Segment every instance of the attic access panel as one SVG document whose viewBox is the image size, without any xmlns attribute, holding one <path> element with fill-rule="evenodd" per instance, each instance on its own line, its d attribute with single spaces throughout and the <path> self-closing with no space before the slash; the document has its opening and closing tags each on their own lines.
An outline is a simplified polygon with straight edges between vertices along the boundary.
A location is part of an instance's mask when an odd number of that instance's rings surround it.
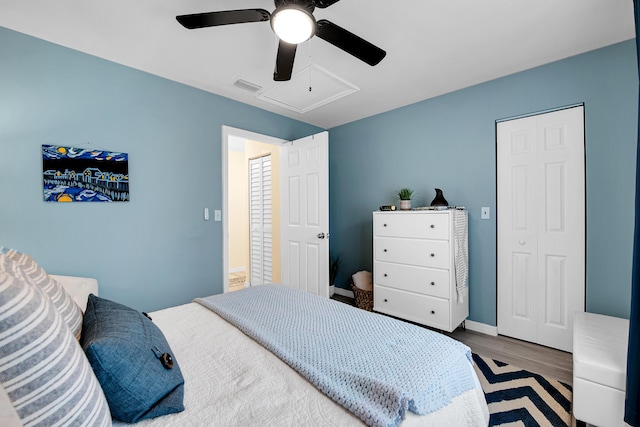
<svg viewBox="0 0 640 427">
<path fill-rule="evenodd" d="M 258 98 L 265 101 L 302 114 L 359 91 L 358 87 L 335 75 L 317 65 L 313 64 L 293 76 L 291 80 L 277 85 L 261 93 Z"/>
</svg>

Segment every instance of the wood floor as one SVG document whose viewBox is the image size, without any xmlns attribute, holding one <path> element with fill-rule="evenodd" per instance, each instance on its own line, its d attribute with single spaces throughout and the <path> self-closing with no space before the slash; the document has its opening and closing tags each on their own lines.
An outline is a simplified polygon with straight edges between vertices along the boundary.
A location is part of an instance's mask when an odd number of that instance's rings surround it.
<svg viewBox="0 0 640 427">
<path fill-rule="evenodd" d="M 446 334 L 466 344 L 476 353 L 507 363 L 512 364 L 520 368 L 543 375 L 551 377 L 566 383 L 572 385 L 572 354 L 562 351 L 504 336 L 492 336 L 459 328 L 451 333 Z"/>
<path fill-rule="evenodd" d="M 451 333 L 444 333 L 466 344 L 476 353 L 507 363 L 512 364 L 520 368 L 543 375 L 548 376 L 572 385 L 572 354 L 558 350 L 504 336 L 492 336 L 459 328 Z M 353 299 L 335 294 L 332 298 L 353 305 Z"/>
</svg>

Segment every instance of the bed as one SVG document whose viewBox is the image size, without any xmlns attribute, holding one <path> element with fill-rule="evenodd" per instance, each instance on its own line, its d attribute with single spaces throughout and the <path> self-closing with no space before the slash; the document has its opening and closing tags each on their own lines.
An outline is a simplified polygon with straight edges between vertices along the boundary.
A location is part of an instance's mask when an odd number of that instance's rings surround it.
<svg viewBox="0 0 640 427">
<path fill-rule="evenodd" d="M 268 344 L 260 343 L 211 309 L 202 300 L 161 310 L 149 314 L 166 339 L 184 378 L 184 411 L 141 421 L 136 425 L 147 426 L 197 426 L 208 425 L 231 426 L 271 425 L 278 426 L 345 426 L 366 425 L 363 421 L 345 408 L 334 395 L 332 399 L 309 380 L 267 349 Z M 472 379 L 474 386 L 455 395 L 446 405 L 426 415 L 417 415 L 410 411 L 404 412 L 401 426 L 487 426 L 489 415 L 483 393 L 472 366 L 468 362 L 465 375 Z M 61 284 L 84 312 L 88 293 L 99 294 L 95 279 L 51 276 Z M 6 391 L 1 389 L 0 419 L 3 425 L 20 425 L 6 400 Z M 321 299 L 333 309 L 362 311 L 339 302 L 313 296 Z M 114 425 L 129 425 L 115 420 Z M 336 323 L 335 328 L 350 327 Z M 368 312 L 367 315 L 386 317 Z M 394 322 L 405 323 L 390 318 Z"/>
</svg>

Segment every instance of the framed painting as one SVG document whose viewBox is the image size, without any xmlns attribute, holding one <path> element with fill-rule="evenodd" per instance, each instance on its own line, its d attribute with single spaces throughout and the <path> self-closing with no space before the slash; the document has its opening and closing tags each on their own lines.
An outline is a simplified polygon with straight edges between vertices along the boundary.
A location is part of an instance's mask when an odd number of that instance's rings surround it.
<svg viewBox="0 0 640 427">
<path fill-rule="evenodd" d="M 42 145 L 43 167 L 43 181 L 44 201 L 49 202 L 125 202 L 129 200 L 128 154 L 103 150 L 77 148 L 54 145 Z"/>
</svg>

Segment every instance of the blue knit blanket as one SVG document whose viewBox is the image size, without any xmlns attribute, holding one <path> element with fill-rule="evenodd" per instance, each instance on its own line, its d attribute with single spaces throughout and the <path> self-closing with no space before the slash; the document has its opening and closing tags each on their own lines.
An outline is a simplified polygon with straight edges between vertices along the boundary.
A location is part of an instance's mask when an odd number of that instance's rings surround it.
<svg viewBox="0 0 640 427">
<path fill-rule="evenodd" d="M 468 365 L 472 361 L 470 349 L 463 344 L 440 334 L 418 326 L 281 285 L 266 285 L 194 300 L 210 309 L 265 347 L 306 378 L 322 392 L 371 426 L 397 426 L 404 418 L 407 410 L 420 415 L 428 414 L 445 406 L 456 396 L 474 387 L 474 381 Z"/>
</svg>

